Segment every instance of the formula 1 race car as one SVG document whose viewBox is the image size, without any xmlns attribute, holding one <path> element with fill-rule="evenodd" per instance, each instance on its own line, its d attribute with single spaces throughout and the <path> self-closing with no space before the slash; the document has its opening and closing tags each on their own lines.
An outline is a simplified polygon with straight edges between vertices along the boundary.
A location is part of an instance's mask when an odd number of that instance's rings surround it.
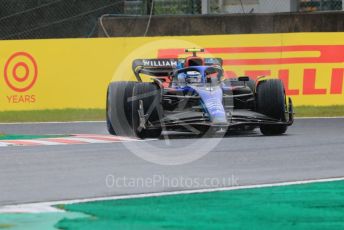
<svg viewBox="0 0 344 230">
<path fill-rule="evenodd" d="M 203 58 L 197 56 L 197 52 L 204 52 L 204 49 L 188 49 L 184 52 L 190 52 L 194 54 L 184 59 L 138 59 L 132 62 L 132 69 L 138 81 L 120 82 L 110 82 L 107 92 L 106 107 L 107 126 L 109 133 L 114 135 L 135 136 L 141 138 L 156 138 L 160 136 L 163 130 L 186 131 L 201 135 L 221 131 L 229 132 L 236 129 L 252 130 L 258 127 L 264 135 L 279 135 L 285 133 L 288 126 L 293 125 L 293 107 L 291 98 L 286 99 L 285 91 L 282 81 L 278 79 L 270 79 L 262 78 L 256 81 L 247 76 L 230 79 L 225 79 L 222 67 L 222 58 Z M 152 82 L 143 82 L 142 76 L 150 77 Z"/>
</svg>

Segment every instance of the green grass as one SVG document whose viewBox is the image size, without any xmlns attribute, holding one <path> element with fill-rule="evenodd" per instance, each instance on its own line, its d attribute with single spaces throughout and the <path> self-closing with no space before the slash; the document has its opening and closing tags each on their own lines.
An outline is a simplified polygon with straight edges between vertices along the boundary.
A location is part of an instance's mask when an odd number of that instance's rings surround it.
<svg viewBox="0 0 344 230">
<path fill-rule="evenodd" d="M 0 111 L 0 123 L 11 122 L 44 122 L 55 121 L 59 122 L 64 121 L 100 121 L 105 120 L 105 110 L 101 109 L 63 109 L 59 110 L 47 110 L 25 111 Z"/>
<path fill-rule="evenodd" d="M 62 110 L 47 110 L 25 111 L 0 111 L 0 123 L 9 122 L 37 122 L 60 121 L 101 121 L 105 120 L 105 109 L 64 109 Z M 341 106 L 324 106 L 320 107 L 312 106 L 299 106 L 295 108 L 296 117 L 329 117 L 344 116 L 344 106 L 340 105 Z"/>
<path fill-rule="evenodd" d="M 165 196 L 145 198 L 103 201 L 64 205 L 65 211 L 85 213 L 90 216 L 74 219 L 63 219 L 55 225 L 58 229 L 100 229 L 145 230 L 158 229 L 175 230 L 179 229 L 198 230 L 220 229 L 257 230 L 263 229 L 278 230 L 331 230 L 344 229 L 344 181 L 317 183 L 310 184 L 274 187 L 270 188 L 251 189 L 209 193 Z"/>
<path fill-rule="evenodd" d="M 342 105 L 335 105 L 333 106 L 301 106 L 295 107 L 296 118 L 297 117 L 337 117 L 344 116 L 344 106 Z"/>
</svg>

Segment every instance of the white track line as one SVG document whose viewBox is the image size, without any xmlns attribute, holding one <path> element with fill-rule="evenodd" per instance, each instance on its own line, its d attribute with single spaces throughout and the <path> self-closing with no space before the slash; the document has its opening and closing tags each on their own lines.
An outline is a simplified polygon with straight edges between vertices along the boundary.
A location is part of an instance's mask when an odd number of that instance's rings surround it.
<svg viewBox="0 0 344 230">
<path fill-rule="evenodd" d="M 196 194 L 213 192 L 230 191 L 234 190 L 251 189 L 264 188 L 281 186 L 296 185 L 315 183 L 342 181 L 344 180 L 344 177 L 340 177 L 336 178 L 320 179 L 297 181 L 289 182 L 285 182 L 265 184 L 252 185 L 242 186 L 229 187 L 213 188 L 206 189 L 186 190 L 180 191 L 162 192 L 141 194 L 129 195 L 125 195 L 105 197 L 82 199 L 68 200 L 60 201 L 44 202 L 23 204 L 17 205 L 11 205 L 0 207 L 0 214 L 9 213 L 33 213 L 56 212 L 61 212 L 61 210 L 53 207 L 54 206 L 62 204 L 70 204 L 90 202 L 100 201 L 129 199 L 142 198 L 156 197 L 161 196 L 180 195 L 187 194 Z"/>
<path fill-rule="evenodd" d="M 27 141 L 31 143 L 35 143 L 40 145 L 51 146 L 60 145 L 64 145 L 66 144 L 56 142 L 48 141 L 50 140 L 35 139 L 31 139 L 29 140 L 19 140 L 22 141 Z"/>
<path fill-rule="evenodd" d="M 0 142 L 0 147 L 5 147 L 13 145 L 12 144 Z"/>
</svg>

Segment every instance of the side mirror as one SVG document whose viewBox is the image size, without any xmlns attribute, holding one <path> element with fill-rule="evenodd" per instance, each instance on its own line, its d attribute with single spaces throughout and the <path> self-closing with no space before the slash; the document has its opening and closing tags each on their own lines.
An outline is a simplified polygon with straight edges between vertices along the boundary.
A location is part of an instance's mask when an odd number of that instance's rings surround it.
<svg viewBox="0 0 344 230">
<path fill-rule="evenodd" d="M 240 76 L 239 78 L 238 76 L 238 81 L 245 82 L 249 81 L 251 79 L 247 76 Z"/>
</svg>

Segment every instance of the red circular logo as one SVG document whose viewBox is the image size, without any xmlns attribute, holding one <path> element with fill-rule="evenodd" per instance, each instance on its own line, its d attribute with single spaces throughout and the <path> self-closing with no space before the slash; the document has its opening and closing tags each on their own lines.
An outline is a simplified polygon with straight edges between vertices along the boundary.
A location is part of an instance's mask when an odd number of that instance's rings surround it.
<svg viewBox="0 0 344 230">
<path fill-rule="evenodd" d="M 8 86 L 13 90 L 17 92 L 25 92 L 32 88 L 37 80 L 38 75 L 38 71 L 37 64 L 34 58 L 30 54 L 23 52 L 17 52 L 12 55 L 5 64 L 4 73 L 5 80 Z"/>
</svg>

